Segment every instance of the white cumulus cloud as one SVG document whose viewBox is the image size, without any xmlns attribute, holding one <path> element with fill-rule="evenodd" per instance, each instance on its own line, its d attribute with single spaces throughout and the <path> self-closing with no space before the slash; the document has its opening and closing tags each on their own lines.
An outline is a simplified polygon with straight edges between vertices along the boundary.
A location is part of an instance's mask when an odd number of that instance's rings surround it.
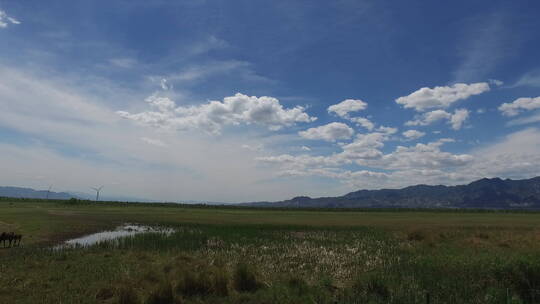
<svg viewBox="0 0 540 304">
<path fill-rule="evenodd" d="M 381 132 L 387 135 L 389 135 L 397 133 L 398 129 L 393 127 L 381 126 L 377 128 L 377 131 Z"/>
<path fill-rule="evenodd" d="M 370 131 L 374 130 L 375 124 L 368 119 L 363 117 L 354 117 L 352 118 L 348 119 L 358 125 L 363 127 Z"/>
<path fill-rule="evenodd" d="M 451 125 L 454 130 L 460 130 L 462 126 L 469 116 L 469 111 L 465 109 L 457 109 L 451 117 L 450 120 Z"/>
<path fill-rule="evenodd" d="M 5 13 L 5 11 L 0 10 L 0 28 L 6 28 L 11 24 L 20 24 L 21 22 L 14 18 L 9 16 Z"/>
<path fill-rule="evenodd" d="M 525 111 L 532 110 L 540 108 L 540 97 L 532 98 L 523 97 L 517 99 L 511 103 L 503 103 L 498 109 L 503 115 L 508 116 L 517 116 L 520 112 Z"/>
<path fill-rule="evenodd" d="M 527 117 L 522 117 L 515 119 L 512 120 L 507 123 L 507 125 L 512 126 L 519 125 L 530 124 L 540 122 L 540 112 L 538 112 L 534 114 Z"/>
<path fill-rule="evenodd" d="M 272 130 L 277 130 L 285 126 L 290 126 L 300 122 L 310 122 L 315 121 L 317 117 L 310 117 L 301 106 L 287 109 L 282 106 L 278 99 L 266 96 L 258 97 L 238 93 L 233 96 L 226 97 L 221 101 L 211 101 L 202 105 L 186 106 L 177 106 L 173 101 L 166 97 L 150 96 L 146 100 L 153 110 L 134 114 L 124 111 L 117 112 L 121 117 L 139 122 L 143 124 L 156 127 L 180 130 L 199 129 L 212 134 L 219 134 L 225 125 L 255 124 L 265 126 Z"/>
<path fill-rule="evenodd" d="M 308 139 L 316 140 L 335 141 L 341 139 L 349 139 L 354 134 L 354 130 L 345 124 L 337 122 L 333 122 L 326 125 L 309 129 L 304 131 L 300 131 L 299 134 L 302 137 Z"/>
<path fill-rule="evenodd" d="M 338 116 L 343 117 L 348 117 L 348 113 L 350 112 L 354 112 L 364 110 L 367 108 L 367 103 L 359 99 L 347 99 L 337 104 L 332 105 L 327 109 L 329 113 L 336 113 Z"/>
<path fill-rule="evenodd" d="M 386 168 L 398 170 L 415 169 L 443 169 L 457 167 L 465 165 L 473 160 L 473 156 L 466 154 L 453 154 L 449 152 L 441 151 L 440 147 L 447 142 L 452 142 L 452 139 L 443 139 L 426 144 L 419 143 L 411 147 L 398 146 L 394 152 L 385 156 L 380 163 L 380 165 L 384 165 Z"/>
<path fill-rule="evenodd" d="M 473 95 L 477 95 L 490 90 L 489 84 L 485 82 L 475 83 L 470 84 L 458 83 L 451 86 L 438 86 L 434 88 L 423 87 L 407 96 L 403 96 L 396 99 L 397 103 L 402 105 L 406 108 L 413 108 L 417 111 L 423 111 L 434 108 L 446 108 L 456 101 L 466 99 Z"/>
<path fill-rule="evenodd" d="M 257 158 L 258 161 L 280 167 L 279 176 L 295 176 L 299 177 L 318 176 L 339 180 L 344 183 L 360 187 L 380 188 L 384 186 L 410 185 L 412 180 L 416 183 L 430 181 L 455 180 L 464 178 L 459 172 L 468 170 L 468 166 L 476 159 L 472 154 L 455 154 L 440 150 L 443 144 L 454 141 L 453 139 L 445 138 L 425 144 L 420 143 L 409 147 L 399 146 L 392 152 L 385 154 L 380 150 L 384 145 L 384 141 L 391 140 L 388 134 L 375 132 L 367 134 L 359 134 L 353 143 L 341 146 L 344 151 L 325 156 L 319 156 L 303 155 L 295 156 L 287 154 Z M 354 171 L 342 167 L 353 162 L 367 168 Z"/>
<path fill-rule="evenodd" d="M 416 130 L 408 130 L 402 133 L 404 137 L 405 137 L 409 140 L 414 140 L 423 137 L 427 133 Z"/>
<path fill-rule="evenodd" d="M 468 119 L 469 115 L 469 111 L 466 109 L 458 109 L 454 111 L 454 114 L 452 114 L 443 110 L 436 110 L 424 113 L 422 115 L 418 116 L 413 120 L 405 122 L 405 125 L 410 126 L 425 126 L 430 125 L 436 122 L 441 121 L 447 120 L 451 125 L 454 130 L 460 130 L 464 122 Z"/>
<path fill-rule="evenodd" d="M 476 178 L 488 176 L 497 177 L 522 178 L 528 178 L 540 175 L 540 130 L 537 128 L 528 128 L 507 135 L 499 141 L 479 148 L 471 153 L 477 156 L 477 161 L 461 175 L 471 178 L 471 176 Z"/>
<path fill-rule="evenodd" d="M 299 156 L 287 155 L 261 158 L 257 160 L 280 167 L 278 175 L 283 176 L 310 177 L 316 176 L 334 179 L 357 189 L 392 187 L 401 187 L 413 184 L 425 183 L 430 184 L 462 184 L 484 177 L 492 177 L 529 178 L 540 174 L 540 169 L 537 165 L 540 161 L 540 151 L 538 147 L 540 143 L 540 131 L 536 128 L 529 128 L 509 135 L 498 142 L 494 142 L 466 153 L 452 153 L 443 150 L 443 144 L 456 141 L 450 138 L 444 138 L 426 144 L 420 143 L 409 146 L 397 146 L 394 151 L 386 154 L 379 150 L 384 146 L 384 141 L 390 139 L 384 134 L 376 132 L 367 134 L 359 134 L 352 144 L 342 145 L 343 152 L 322 156 L 301 155 Z M 364 168 L 355 171 L 343 166 L 349 165 L 353 161 Z"/>
<path fill-rule="evenodd" d="M 390 134 L 378 132 L 372 132 L 374 133 L 362 134 L 358 134 L 356 138 L 352 143 L 341 146 L 344 151 L 334 156 L 341 160 L 347 162 L 354 160 L 359 161 L 357 160 L 373 159 L 380 158 L 383 154 L 379 149 L 383 147 L 385 141 L 389 140 L 389 136 Z"/>
<path fill-rule="evenodd" d="M 411 126 L 425 126 L 430 125 L 438 121 L 443 120 L 449 119 L 451 118 L 451 114 L 443 110 L 436 110 L 424 113 L 420 116 L 416 117 L 415 120 L 407 121 L 404 125 Z"/>
</svg>

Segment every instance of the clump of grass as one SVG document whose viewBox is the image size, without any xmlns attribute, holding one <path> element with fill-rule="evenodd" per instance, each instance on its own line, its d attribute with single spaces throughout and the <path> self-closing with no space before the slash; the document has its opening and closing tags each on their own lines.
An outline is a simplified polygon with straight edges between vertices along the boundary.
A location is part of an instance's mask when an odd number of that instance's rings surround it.
<svg viewBox="0 0 540 304">
<path fill-rule="evenodd" d="M 163 272 L 166 274 L 170 273 L 173 268 L 174 267 L 170 264 L 167 264 L 163 266 Z"/>
<path fill-rule="evenodd" d="M 136 254 L 136 259 L 140 261 L 149 262 L 152 260 L 150 256 L 146 253 L 145 252 L 137 251 Z"/>
<path fill-rule="evenodd" d="M 540 263 L 537 261 L 534 262 L 530 260 L 521 260 L 506 267 L 504 272 L 508 277 L 509 280 L 520 297 L 528 303 L 533 303 L 534 298 L 540 298 L 540 295 L 536 294 L 540 288 Z"/>
<path fill-rule="evenodd" d="M 104 288 L 100 288 L 96 294 L 95 298 L 98 300 L 102 301 L 107 300 L 113 297 L 114 296 L 114 292 L 111 288 L 103 287 Z"/>
<path fill-rule="evenodd" d="M 510 241 L 506 240 L 504 240 L 498 243 L 498 245 L 499 247 L 504 248 L 510 248 L 512 247 Z"/>
<path fill-rule="evenodd" d="M 302 277 L 296 275 L 292 275 L 287 281 L 287 284 L 290 289 L 293 290 L 296 294 L 301 295 L 307 293 L 309 287 L 307 283 Z"/>
<path fill-rule="evenodd" d="M 224 268 L 216 268 L 214 272 L 213 281 L 213 290 L 216 295 L 223 296 L 227 296 L 229 293 L 228 287 L 229 283 L 229 276 L 227 272 Z"/>
<path fill-rule="evenodd" d="M 62 261 L 66 261 L 68 257 L 66 253 L 64 252 L 62 252 L 56 256 L 55 260 L 60 262 Z"/>
<path fill-rule="evenodd" d="M 226 269 L 226 264 L 219 259 L 209 263 L 208 261 L 196 259 L 188 256 L 182 256 L 181 260 L 186 262 L 176 264 L 179 269 L 175 272 L 177 285 L 176 286 L 176 292 L 184 296 L 191 297 L 197 296 L 204 297 L 211 295 L 220 296 L 227 296 L 229 293 L 229 274 Z M 178 257 L 175 258 L 178 262 Z"/>
<path fill-rule="evenodd" d="M 133 289 L 132 287 L 126 287 L 128 286 L 124 287 L 121 287 L 118 291 L 118 304 L 136 304 L 140 303 L 138 297 L 136 293 Z"/>
<path fill-rule="evenodd" d="M 203 269 L 196 273 L 190 271 L 186 271 L 183 278 L 177 288 L 182 294 L 189 296 L 206 296 L 210 295 L 227 296 L 229 293 L 228 287 L 229 283 L 229 276 L 225 269 L 221 268 L 213 268 L 209 269 Z"/>
<path fill-rule="evenodd" d="M 176 289 L 181 294 L 189 297 L 194 296 L 204 296 L 208 295 L 212 293 L 212 281 L 210 275 L 205 271 L 197 273 L 191 270 L 187 270 L 183 272 L 183 275 Z"/>
<path fill-rule="evenodd" d="M 407 235 L 407 239 L 410 241 L 422 241 L 427 238 L 424 232 L 420 230 L 415 230 L 410 232 Z"/>
<path fill-rule="evenodd" d="M 330 292 L 333 293 L 338 290 L 338 288 L 334 283 L 331 276 L 327 275 L 323 275 L 320 279 L 319 282 L 320 286 L 325 290 Z"/>
<path fill-rule="evenodd" d="M 359 279 L 353 283 L 352 289 L 357 293 L 363 295 L 369 299 L 374 299 L 372 298 L 383 300 L 387 300 L 390 296 L 391 293 L 387 284 L 383 278 L 377 275 L 371 275 Z"/>
<path fill-rule="evenodd" d="M 150 270 L 148 270 L 143 276 L 143 280 L 144 280 L 151 283 L 156 283 L 160 281 L 160 276 L 152 269 Z"/>
<path fill-rule="evenodd" d="M 179 264 L 187 263 L 192 261 L 193 259 L 193 257 L 184 253 L 181 253 L 175 257 L 176 262 Z"/>
<path fill-rule="evenodd" d="M 489 234 L 481 232 L 480 232 L 476 234 L 476 238 L 477 236 L 478 238 L 486 240 L 489 239 Z"/>
<path fill-rule="evenodd" d="M 233 279 L 234 283 L 234 287 L 237 291 L 242 292 L 252 292 L 257 290 L 262 287 L 262 283 L 258 280 L 256 272 L 253 266 L 251 266 L 245 263 L 240 263 L 236 265 Z"/>
<path fill-rule="evenodd" d="M 368 283 L 366 287 L 368 294 L 373 295 L 374 295 L 383 299 L 385 299 L 389 298 L 390 294 L 390 292 L 388 288 L 383 280 L 377 277 L 375 277 L 368 281 Z"/>
<path fill-rule="evenodd" d="M 161 282 L 154 291 L 150 293 L 149 297 L 146 299 L 145 304 L 173 304 L 175 300 L 174 297 L 173 290 L 171 284 L 168 282 Z"/>
</svg>

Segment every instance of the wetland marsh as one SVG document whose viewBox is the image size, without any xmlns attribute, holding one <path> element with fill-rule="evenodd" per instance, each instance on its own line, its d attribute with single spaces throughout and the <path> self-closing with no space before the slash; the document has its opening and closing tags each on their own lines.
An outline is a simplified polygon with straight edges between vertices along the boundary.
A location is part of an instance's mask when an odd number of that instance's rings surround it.
<svg viewBox="0 0 540 304">
<path fill-rule="evenodd" d="M 12 229 L 24 235 L 23 246 L 0 251 L 0 303 L 313 303 L 426 303 L 426 296 L 433 303 L 518 303 L 537 303 L 540 299 L 537 291 L 540 287 L 540 213 L 487 212 L 440 210 L 373 210 L 343 211 L 321 210 L 271 210 L 238 208 L 140 204 L 26 201 L 3 200 L 0 204 L 0 226 L 2 230 Z M 130 232 L 119 238 L 104 239 L 90 246 L 65 247 L 60 250 L 49 249 L 70 239 L 105 231 L 116 231 Z M 127 228 L 124 223 L 137 223 L 148 228 Z"/>
</svg>

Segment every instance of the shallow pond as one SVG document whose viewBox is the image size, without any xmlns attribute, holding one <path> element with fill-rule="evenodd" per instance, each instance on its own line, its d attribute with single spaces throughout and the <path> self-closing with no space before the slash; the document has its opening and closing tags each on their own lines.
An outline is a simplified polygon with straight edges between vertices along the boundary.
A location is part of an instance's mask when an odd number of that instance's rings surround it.
<svg viewBox="0 0 540 304">
<path fill-rule="evenodd" d="M 168 235 L 174 232 L 175 230 L 171 228 L 159 227 L 155 227 L 143 225 L 133 224 L 125 224 L 120 226 L 113 230 L 108 231 L 104 231 L 65 241 L 64 243 L 55 247 L 55 248 L 78 247 L 86 247 L 94 245 L 100 242 L 112 240 L 117 239 L 122 237 L 126 237 L 144 233 L 160 233 Z"/>
</svg>

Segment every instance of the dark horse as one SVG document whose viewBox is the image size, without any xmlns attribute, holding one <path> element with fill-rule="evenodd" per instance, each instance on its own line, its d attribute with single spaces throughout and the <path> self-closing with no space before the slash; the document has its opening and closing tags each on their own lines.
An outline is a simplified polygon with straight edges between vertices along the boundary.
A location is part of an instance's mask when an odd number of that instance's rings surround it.
<svg viewBox="0 0 540 304">
<path fill-rule="evenodd" d="M 13 232 L 5 233 L 7 232 L 2 232 L 0 235 L 0 242 L 2 242 L 2 245 L 5 249 L 6 245 L 6 241 L 8 243 L 8 247 L 16 246 L 20 246 L 21 238 L 22 240 L 22 235 L 18 234 L 16 234 Z"/>
<path fill-rule="evenodd" d="M 0 242 L 2 243 L 2 247 L 5 247 L 5 244 L 7 240 L 7 234 L 6 232 L 2 232 L 0 235 Z"/>
</svg>

